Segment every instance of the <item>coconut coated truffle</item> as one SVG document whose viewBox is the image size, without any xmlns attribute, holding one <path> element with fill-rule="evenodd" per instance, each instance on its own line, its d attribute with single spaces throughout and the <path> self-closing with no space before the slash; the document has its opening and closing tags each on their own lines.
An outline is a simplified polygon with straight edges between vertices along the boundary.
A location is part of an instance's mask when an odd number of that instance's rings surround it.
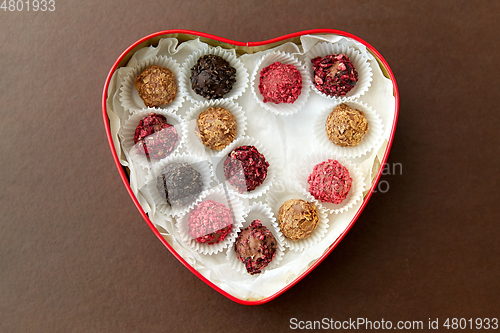
<svg viewBox="0 0 500 333">
<path fill-rule="evenodd" d="M 235 116 L 229 111 L 221 107 L 218 108 L 212 107 L 200 113 L 197 119 L 197 125 L 195 131 L 196 135 L 205 146 L 213 150 L 222 150 L 234 140 L 237 132 L 237 125 Z"/>
<path fill-rule="evenodd" d="M 361 141 L 369 129 L 368 122 L 362 111 L 352 108 L 345 104 L 341 104 L 336 106 L 327 118 L 325 126 L 326 135 L 331 142 L 339 146 L 344 147 L 348 146 L 351 147 L 359 145 Z"/>
<path fill-rule="evenodd" d="M 349 170 L 336 160 L 327 159 L 329 160 L 317 164 L 313 169 L 312 173 L 308 176 L 309 191 L 317 200 L 338 204 L 345 200 L 352 186 L 353 181 L 349 174 Z"/>
<path fill-rule="evenodd" d="M 141 74 L 136 76 L 134 84 L 141 98 L 147 107 L 156 107 L 170 103 L 175 99 L 177 92 L 177 85 L 175 76 L 171 70 L 165 67 L 155 65 L 147 67 Z"/>
<path fill-rule="evenodd" d="M 291 240 L 296 241 L 309 237 L 318 225 L 319 217 L 315 204 L 301 199 L 291 199 L 284 202 L 280 208 L 278 215 L 279 227 L 285 237 Z"/>
</svg>

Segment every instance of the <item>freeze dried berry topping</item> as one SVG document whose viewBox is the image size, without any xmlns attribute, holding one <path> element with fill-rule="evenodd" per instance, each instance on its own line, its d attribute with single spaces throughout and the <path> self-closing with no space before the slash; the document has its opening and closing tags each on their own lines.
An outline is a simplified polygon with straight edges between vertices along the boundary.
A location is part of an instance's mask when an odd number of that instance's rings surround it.
<svg viewBox="0 0 500 333">
<path fill-rule="evenodd" d="M 231 210 L 221 203 L 211 200 L 208 200 L 200 202 L 190 214 L 188 221 L 189 234 L 199 243 L 213 244 L 224 241 L 227 236 L 230 232 L 232 227 L 232 221 Z"/>
<path fill-rule="evenodd" d="M 163 168 L 157 178 L 157 188 L 161 196 L 172 206 L 181 206 L 186 205 L 194 201 L 201 192 L 203 188 L 203 183 L 201 174 L 188 163 L 170 163 Z"/>
<path fill-rule="evenodd" d="M 214 107 L 210 107 L 204 111 L 198 116 L 196 124 L 195 133 L 202 143 L 205 146 L 213 150 L 222 150 L 233 141 L 237 133 L 237 128 L 236 117 L 229 111 L 221 107 L 218 108 Z"/>
<path fill-rule="evenodd" d="M 348 146 L 353 147 L 359 145 L 361 141 L 370 128 L 367 120 L 362 111 L 353 108 L 343 103 L 334 108 L 327 118 L 325 125 L 325 131 L 328 138 L 331 142 L 339 146 L 344 147 Z"/>
<path fill-rule="evenodd" d="M 141 98 L 147 107 L 156 107 L 170 103 L 175 99 L 177 92 L 177 85 L 175 76 L 171 70 L 165 67 L 155 65 L 147 67 L 141 74 L 136 76 L 134 84 Z"/>
<path fill-rule="evenodd" d="M 259 86 L 259 92 L 262 94 L 264 103 L 272 102 L 277 104 L 280 103 L 294 103 L 300 94 L 302 87 L 302 76 L 295 66 L 288 64 L 283 64 L 279 62 L 275 62 L 262 70 L 260 74 Z"/>
<path fill-rule="evenodd" d="M 191 69 L 191 75 L 190 79 L 192 89 L 198 94 L 208 99 L 216 99 L 223 98 L 226 93 L 230 92 L 236 80 L 236 69 L 231 66 L 226 60 L 219 56 L 209 54 L 200 57 L 195 65 Z"/>
<path fill-rule="evenodd" d="M 329 159 L 314 166 L 312 173 L 308 176 L 309 191 L 317 200 L 338 204 L 345 200 L 352 186 L 353 181 L 349 173 L 348 169 L 341 164 L 336 160 Z"/>
<path fill-rule="evenodd" d="M 254 220 L 250 225 L 239 233 L 234 245 L 234 249 L 237 253 L 238 259 L 244 263 L 248 273 L 252 275 L 260 273 L 273 259 L 276 254 L 277 242 L 272 233 L 264 226 L 262 224 L 260 220 Z"/>
<path fill-rule="evenodd" d="M 331 54 L 323 58 L 317 57 L 311 60 L 314 72 L 314 85 L 319 91 L 331 96 L 344 96 L 355 86 L 358 79 L 358 74 L 351 60 L 344 54 Z"/>
<path fill-rule="evenodd" d="M 169 124 L 165 116 L 156 113 L 152 113 L 141 120 L 136 128 L 134 138 L 134 143 L 136 146 L 136 152 L 141 155 L 154 159 L 161 159 L 169 155 L 174 149 L 179 139 L 179 136 L 175 127 Z"/>
<path fill-rule="evenodd" d="M 254 189 L 262 184 L 266 178 L 269 164 L 265 159 L 264 155 L 259 152 L 255 146 L 244 145 L 236 148 L 228 154 L 228 156 L 223 164 L 224 174 L 227 181 L 241 193 L 254 190 Z"/>
</svg>

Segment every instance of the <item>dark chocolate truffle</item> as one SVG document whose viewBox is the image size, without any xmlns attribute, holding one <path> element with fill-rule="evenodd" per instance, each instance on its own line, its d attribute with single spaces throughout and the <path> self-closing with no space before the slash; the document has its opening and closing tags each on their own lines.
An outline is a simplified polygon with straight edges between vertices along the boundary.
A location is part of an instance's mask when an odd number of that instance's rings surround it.
<svg viewBox="0 0 500 333">
<path fill-rule="evenodd" d="M 351 60 L 344 54 L 331 54 L 323 58 L 317 57 L 311 60 L 314 72 L 314 84 L 317 89 L 327 95 L 336 97 L 345 96 L 355 85 L 358 80 L 358 74 Z"/>
<path fill-rule="evenodd" d="M 269 164 L 266 160 L 263 154 L 258 151 L 256 147 L 252 146 L 240 146 L 231 151 L 223 164 L 224 174 L 229 183 L 241 193 L 254 190 L 257 187 L 263 183 L 267 175 Z"/>
<path fill-rule="evenodd" d="M 136 76 L 134 84 L 141 98 L 147 107 L 156 107 L 167 104 L 173 101 L 177 93 L 177 85 L 175 76 L 171 70 L 165 67 L 155 65 L 147 67 L 141 74 Z"/>
<path fill-rule="evenodd" d="M 223 204 L 212 200 L 206 200 L 197 205 L 190 214 L 188 221 L 189 234 L 199 243 L 215 244 L 224 240 L 230 232 L 232 227 L 232 218 L 230 209 Z"/>
<path fill-rule="evenodd" d="M 309 237 L 318 225 L 319 219 L 315 204 L 301 199 L 290 199 L 283 203 L 279 210 L 278 217 L 280 230 L 286 238 L 296 241 Z"/>
<path fill-rule="evenodd" d="M 163 168 L 157 178 L 157 188 L 161 196 L 172 206 L 181 206 L 186 205 L 194 201 L 201 192 L 203 187 L 202 175 L 188 163 L 170 163 Z"/>
<path fill-rule="evenodd" d="M 223 98 L 226 93 L 230 92 L 236 80 L 236 69 L 231 66 L 226 60 L 219 56 L 209 54 L 200 57 L 195 65 L 191 69 L 191 87 L 196 93 L 208 99 L 216 99 Z"/>
<path fill-rule="evenodd" d="M 201 112 L 197 119 L 197 125 L 195 132 L 202 143 L 207 147 L 213 150 L 222 150 L 234 140 L 237 130 L 236 118 L 231 112 L 223 108 L 212 107 L 202 112 Z"/>
<path fill-rule="evenodd" d="M 345 200 L 352 186 L 353 181 L 349 173 L 348 169 L 341 164 L 336 160 L 329 159 L 314 166 L 312 173 L 308 176 L 309 191 L 317 200 L 338 204 Z"/>
<path fill-rule="evenodd" d="M 179 137 L 175 127 L 168 123 L 166 117 L 162 115 L 154 113 L 152 113 L 141 120 L 136 128 L 134 138 L 134 143 L 136 146 L 136 150 L 138 154 L 145 155 L 150 158 L 155 159 L 161 159 L 169 155 L 174 149 L 179 139 Z"/>
<path fill-rule="evenodd" d="M 237 253 L 238 259 L 242 261 L 245 265 L 247 272 L 252 275 L 260 273 L 273 259 L 276 253 L 277 243 L 275 238 L 271 232 L 266 227 L 262 225 L 260 220 L 254 220 L 250 225 L 250 226 L 240 231 L 234 245 L 234 249 Z"/>
<path fill-rule="evenodd" d="M 279 62 L 275 62 L 262 70 L 260 74 L 259 86 L 259 91 L 263 97 L 263 102 L 265 103 L 272 102 L 276 104 L 281 103 L 294 103 L 300 94 L 302 87 L 302 76 L 295 66 L 288 64 L 283 64 Z"/>
<path fill-rule="evenodd" d="M 325 127 L 326 135 L 331 142 L 341 147 L 352 146 L 357 146 L 369 129 L 368 122 L 362 111 L 352 108 L 345 104 L 340 104 L 334 108 L 326 120 Z"/>
</svg>

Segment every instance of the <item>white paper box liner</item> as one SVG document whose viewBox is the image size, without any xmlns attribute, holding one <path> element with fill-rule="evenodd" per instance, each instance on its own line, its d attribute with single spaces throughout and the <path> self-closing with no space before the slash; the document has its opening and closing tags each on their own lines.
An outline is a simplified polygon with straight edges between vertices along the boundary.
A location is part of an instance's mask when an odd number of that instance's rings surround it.
<svg viewBox="0 0 500 333">
<path fill-rule="evenodd" d="M 312 81 L 311 87 L 316 93 L 338 102 L 344 102 L 359 98 L 359 97 L 367 92 L 371 85 L 372 79 L 372 70 L 368 61 L 359 51 L 352 47 L 336 43 L 318 43 L 310 50 L 306 54 L 305 64 Z M 350 59 L 358 73 L 358 80 L 353 88 L 344 96 L 331 96 L 319 91 L 314 84 L 314 72 L 311 60 L 317 57 L 324 57 L 332 54 L 345 54 Z"/>
<path fill-rule="evenodd" d="M 149 171 L 148 177 L 146 183 L 146 187 L 158 210 L 162 213 L 166 215 L 180 216 L 200 202 L 202 197 L 203 192 L 209 189 L 212 180 L 211 175 L 211 169 L 210 162 L 199 157 L 193 156 L 189 154 L 183 154 L 179 155 L 175 154 L 161 160 Z M 160 194 L 156 186 L 157 184 L 157 177 L 165 166 L 172 163 L 187 163 L 200 173 L 202 177 L 203 185 L 202 190 L 198 196 L 190 203 L 182 206 L 169 205 Z"/>
<path fill-rule="evenodd" d="M 247 123 L 245 114 L 240 105 L 235 102 L 224 99 L 222 100 L 217 100 L 207 101 L 203 103 L 198 103 L 189 110 L 182 125 L 183 135 L 185 142 L 186 149 L 193 154 L 204 158 L 208 158 L 221 155 L 222 151 L 213 150 L 205 146 L 200 140 L 196 134 L 195 131 L 197 124 L 197 120 L 200 113 L 211 107 L 219 108 L 220 107 L 224 108 L 233 114 L 236 119 L 236 135 L 233 141 L 239 139 L 245 135 Z"/>
<path fill-rule="evenodd" d="M 233 243 L 241 227 L 244 220 L 244 206 L 241 200 L 230 192 L 226 192 L 221 186 L 217 186 L 203 193 L 200 202 L 211 200 L 221 203 L 231 210 L 232 217 L 233 221 L 231 231 L 223 241 L 215 244 L 197 243 L 194 238 L 193 239 L 189 233 L 188 222 L 190 214 L 196 207 L 196 205 L 188 210 L 185 214 L 178 218 L 176 218 L 176 226 L 182 241 L 200 254 L 215 254 L 222 251 Z"/>
<path fill-rule="evenodd" d="M 299 186 L 301 186 L 307 194 L 309 201 L 313 201 L 318 205 L 324 207 L 326 211 L 330 214 L 332 213 L 339 214 L 351 208 L 359 202 L 362 198 L 365 187 L 364 178 L 362 174 L 355 165 L 351 163 L 346 159 L 341 157 L 337 157 L 331 153 L 323 152 L 317 152 L 308 156 L 297 168 L 297 179 Z M 350 177 L 352 178 L 352 186 L 346 198 L 340 204 L 336 204 L 328 202 L 323 202 L 315 198 L 308 190 L 309 189 L 308 178 L 316 165 L 329 159 L 338 161 L 342 165 L 348 169 Z"/>
<path fill-rule="evenodd" d="M 171 153 L 167 157 L 178 152 L 183 143 L 182 132 L 181 119 L 175 112 L 156 108 L 146 108 L 134 112 L 128 119 L 122 129 L 121 133 L 123 149 L 128 152 L 130 158 L 143 168 L 148 170 L 157 163 L 160 161 L 157 159 L 149 158 L 136 152 L 136 144 L 134 144 L 134 137 L 136 128 L 141 120 L 152 113 L 160 114 L 166 117 L 167 121 L 170 125 L 173 125 L 177 132 L 179 139 Z M 141 145 L 139 142 L 137 145 Z"/>
<path fill-rule="evenodd" d="M 277 246 L 275 255 L 272 261 L 267 266 L 262 269 L 261 273 L 252 276 L 262 275 L 267 271 L 272 269 L 278 266 L 284 254 L 284 237 L 280 231 L 276 227 L 275 219 L 274 215 L 269 207 L 263 203 L 257 202 L 248 208 L 245 214 L 243 223 L 241 230 L 247 227 L 255 220 L 260 220 L 263 226 L 265 226 L 273 235 L 277 242 Z M 226 257 L 232 269 L 242 274 L 249 275 L 246 270 L 244 263 L 240 260 L 239 260 L 236 252 L 234 248 L 234 243 L 227 248 Z"/>
<path fill-rule="evenodd" d="M 267 110 L 277 115 L 283 115 L 285 116 L 295 114 L 303 107 L 306 102 L 310 92 L 311 80 L 307 70 L 301 61 L 287 53 L 276 51 L 263 56 L 253 72 L 251 79 L 252 93 L 258 104 Z M 301 93 L 295 101 L 294 103 L 280 103 L 278 104 L 271 102 L 264 103 L 262 94 L 259 92 L 260 74 L 262 70 L 275 62 L 279 62 L 285 64 L 295 66 L 300 73 L 302 78 L 302 86 Z"/>
<path fill-rule="evenodd" d="M 236 69 L 236 80 L 230 92 L 224 95 L 224 99 L 233 100 L 241 96 L 247 87 L 248 83 L 248 74 L 247 70 L 241 61 L 235 55 L 234 50 L 227 50 L 220 47 L 211 47 L 211 46 L 196 51 L 188 57 L 182 66 L 182 73 L 180 83 L 181 88 L 188 99 L 193 103 L 204 102 L 208 100 L 204 97 L 197 94 L 191 87 L 191 83 L 190 79 L 191 75 L 191 69 L 197 62 L 200 57 L 210 54 L 219 56 L 226 60 L 232 67 Z"/>
<path fill-rule="evenodd" d="M 267 194 L 267 203 L 276 217 L 276 221 L 274 223 L 276 228 L 281 231 L 279 227 L 279 209 L 284 202 L 291 199 L 300 199 L 311 202 L 306 193 L 297 182 L 294 182 L 285 180 L 281 180 L 276 182 L 269 192 Z M 316 209 L 318 214 L 319 220 L 316 228 L 309 237 L 296 241 L 294 241 L 284 237 L 284 243 L 286 247 L 293 251 L 303 251 L 315 245 L 322 239 L 326 232 L 328 227 L 328 218 L 325 210 L 322 206 L 316 205 Z"/>
<path fill-rule="evenodd" d="M 376 111 L 366 104 L 359 101 L 350 101 L 345 103 L 345 104 L 355 109 L 362 111 L 368 122 L 368 131 L 357 146 L 349 147 L 350 146 L 342 147 L 331 142 L 326 135 L 325 124 L 329 115 L 338 104 L 333 104 L 324 108 L 317 117 L 314 123 L 314 134 L 319 145 L 323 148 L 337 156 L 342 156 L 350 158 L 358 157 L 366 154 L 379 145 L 383 137 L 383 125 L 381 120 Z"/>
<path fill-rule="evenodd" d="M 176 78 L 177 88 L 177 92 L 173 101 L 165 105 L 162 105 L 158 108 L 172 111 L 176 111 L 182 104 L 184 100 L 184 93 L 180 87 L 181 69 L 180 65 L 172 58 L 165 56 L 161 56 L 159 57 L 152 57 L 145 59 L 135 66 L 123 82 L 120 91 L 120 100 L 124 109 L 133 112 L 147 107 L 142 99 L 134 85 L 135 77 L 144 71 L 148 67 L 154 65 L 165 67 L 171 70 Z"/>
<path fill-rule="evenodd" d="M 234 194 L 243 198 L 250 199 L 258 198 L 268 191 L 271 186 L 275 176 L 275 161 L 262 144 L 260 144 L 256 139 L 247 136 L 234 141 L 224 149 L 219 157 L 214 157 L 212 160 L 213 173 L 216 181 L 221 184 L 227 187 L 229 191 L 233 192 Z M 253 190 L 248 192 L 239 193 L 237 189 L 230 184 L 225 178 L 223 165 L 229 153 L 238 147 L 248 145 L 255 146 L 259 152 L 264 156 L 269 165 L 267 172 L 267 175 L 263 183 Z"/>
</svg>

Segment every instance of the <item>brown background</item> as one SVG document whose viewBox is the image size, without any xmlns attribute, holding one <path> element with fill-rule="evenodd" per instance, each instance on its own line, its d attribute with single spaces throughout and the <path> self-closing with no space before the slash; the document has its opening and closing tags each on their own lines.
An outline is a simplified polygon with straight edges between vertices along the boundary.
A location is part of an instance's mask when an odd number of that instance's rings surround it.
<svg viewBox="0 0 500 333">
<path fill-rule="evenodd" d="M 366 318 L 373 320 L 423 320 L 427 326 L 428 319 L 500 317 L 499 220 L 499 102 L 499 1 L 203 1 L 140 1 L 56 0 L 56 12 L 0 12 L 0 138 L 0 332 L 161 332 L 218 331 L 259 332 L 264 326 L 275 332 L 288 331 L 291 317 L 303 320 Z M 101 113 L 101 93 L 107 73 L 118 55 L 137 39 L 163 29 L 187 28 L 241 41 L 261 41 L 304 29 L 331 28 L 347 31 L 368 41 L 386 58 L 396 77 L 401 96 L 399 123 L 388 163 L 402 163 L 402 172 L 381 177 L 390 184 L 389 192 L 375 194 L 346 238 L 319 267 L 289 291 L 266 305 L 251 307 L 236 304 L 205 285 L 174 258 L 155 237 L 133 205 L 117 173 L 106 140 Z"/>
</svg>

